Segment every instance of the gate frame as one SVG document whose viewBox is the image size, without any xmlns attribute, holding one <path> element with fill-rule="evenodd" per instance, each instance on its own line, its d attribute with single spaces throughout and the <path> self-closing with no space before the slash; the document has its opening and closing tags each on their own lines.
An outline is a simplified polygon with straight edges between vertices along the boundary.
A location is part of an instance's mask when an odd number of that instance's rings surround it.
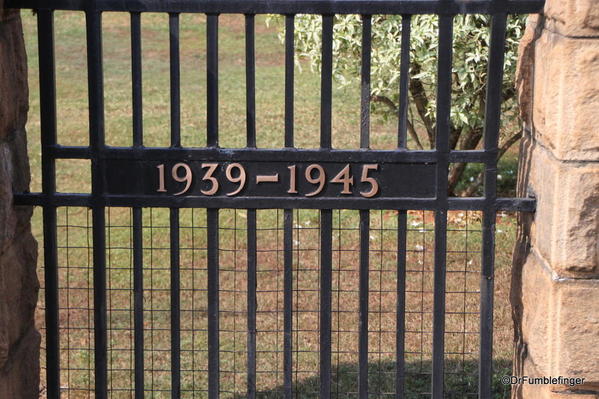
<svg viewBox="0 0 599 399">
<path fill-rule="evenodd" d="M 331 235 L 332 227 L 331 208 L 360 209 L 361 248 L 366 250 L 368 243 L 368 209 L 400 209 L 400 236 L 405 238 L 406 209 L 429 209 L 435 211 L 435 258 L 432 397 L 443 398 L 446 238 L 447 210 L 483 210 L 483 244 L 481 282 L 479 393 L 481 397 L 491 397 L 493 281 L 495 215 L 498 210 L 533 212 L 536 202 L 531 198 L 496 198 L 498 140 L 505 32 L 507 13 L 539 12 L 543 5 L 543 0 L 489 0 L 483 1 L 453 0 L 395 1 L 379 0 L 375 2 L 363 0 L 239 1 L 181 0 L 169 7 L 159 0 L 141 0 L 129 3 L 110 0 L 22 0 L 12 0 L 7 7 L 31 8 L 38 11 L 42 140 L 42 193 L 19 193 L 14 196 L 16 205 L 43 206 L 46 300 L 48 398 L 59 398 L 60 384 L 56 208 L 60 206 L 83 206 L 92 208 L 93 225 L 95 378 L 97 399 L 107 397 L 105 206 L 128 206 L 134 209 L 134 227 L 136 242 L 140 242 L 141 206 L 166 206 L 171 208 L 171 242 L 178 243 L 178 207 L 192 206 L 208 207 L 209 398 L 217 398 L 219 394 L 218 287 L 218 207 L 248 208 L 249 241 L 255 253 L 255 209 L 274 206 L 271 202 L 216 198 L 206 202 L 171 198 L 155 199 L 152 203 L 106 196 L 102 175 L 107 159 L 114 153 L 127 151 L 106 146 L 104 141 L 101 15 L 103 11 L 128 11 L 132 15 L 134 151 L 144 152 L 141 130 L 141 54 L 139 17 L 141 12 L 169 12 L 171 32 L 178 32 L 178 12 L 207 13 L 208 147 L 218 152 L 218 13 L 246 14 L 246 58 L 253 63 L 246 70 L 248 78 L 248 114 L 254 115 L 255 107 L 253 15 L 267 13 L 286 14 L 286 26 L 291 29 L 295 13 L 313 13 L 323 15 L 323 64 L 321 78 L 321 152 L 328 155 L 337 153 L 331 147 L 332 46 L 333 14 L 402 14 L 407 27 L 410 15 L 424 13 L 439 14 L 439 48 L 437 106 L 437 143 L 434 151 L 406 151 L 406 124 L 400 125 L 398 155 L 419 160 L 430 158 L 437 169 L 436 197 L 429 199 L 400 198 L 372 207 L 373 202 L 308 199 L 285 202 L 285 244 L 289 244 L 292 222 L 290 209 L 310 207 L 321 209 L 321 287 L 320 328 L 321 376 L 331 375 Z M 452 56 L 452 17 L 461 13 L 484 13 L 492 16 L 487 98 L 485 116 L 484 150 L 451 152 L 448 147 Z M 90 125 L 90 147 L 61 146 L 56 141 L 56 98 L 54 54 L 53 10 L 83 10 L 86 15 L 88 60 Z M 450 162 L 481 162 L 485 164 L 485 192 L 482 198 L 447 198 L 447 170 Z M 89 159 L 92 163 L 92 194 L 57 194 L 55 182 L 55 159 Z M 286 41 L 285 142 L 290 148 L 293 144 L 293 45 L 291 32 Z M 360 321 L 360 396 L 367 397 L 367 311 Z M 178 40 L 171 49 L 171 81 L 172 115 L 179 115 Z M 291 299 L 287 296 L 290 285 L 291 253 L 285 250 L 285 330 L 291 329 Z M 405 60 L 402 53 L 400 107 L 404 116 L 407 111 L 408 51 Z M 369 79 L 362 83 L 362 121 L 369 119 Z M 178 396 L 178 346 L 173 344 L 173 395 Z M 248 146 L 258 154 L 263 150 L 255 149 L 255 120 L 248 119 Z M 173 118 L 171 129 L 171 148 L 180 147 L 178 118 Z M 285 340 L 285 374 L 291 374 L 291 342 Z M 142 376 L 143 349 L 136 346 L 136 376 Z M 140 280 L 136 278 L 135 315 L 141 314 Z M 330 378 L 321 378 L 320 396 L 330 397 Z M 368 148 L 368 123 L 361 123 L 361 147 Z M 255 361 L 255 324 L 248 326 L 253 345 L 247 356 Z M 172 298 L 177 298 L 179 283 L 177 277 L 171 282 Z M 361 277 L 368 268 L 368 256 L 361 256 Z M 403 360 L 398 358 L 398 382 L 403 381 Z M 135 318 L 136 344 L 144 341 L 138 334 L 140 319 Z M 368 287 L 361 278 L 361 299 L 367 298 Z M 177 271 L 178 251 L 172 251 L 171 264 Z M 175 338 L 179 328 L 176 315 L 171 322 Z M 291 382 L 286 375 L 285 392 L 291 395 Z M 141 257 L 137 255 L 134 268 L 141 271 Z M 364 48 L 370 48 L 370 36 L 364 35 Z M 368 57 L 363 57 L 363 74 L 367 71 Z M 361 311 L 368 308 L 367 300 L 360 300 Z M 136 377 L 136 396 L 143 386 Z M 370 20 L 367 16 L 364 30 L 370 32 Z M 255 388 L 249 378 L 249 397 Z M 177 314 L 177 301 L 173 301 L 173 314 Z M 255 268 L 255 255 L 249 265 Z"/>
</svg>

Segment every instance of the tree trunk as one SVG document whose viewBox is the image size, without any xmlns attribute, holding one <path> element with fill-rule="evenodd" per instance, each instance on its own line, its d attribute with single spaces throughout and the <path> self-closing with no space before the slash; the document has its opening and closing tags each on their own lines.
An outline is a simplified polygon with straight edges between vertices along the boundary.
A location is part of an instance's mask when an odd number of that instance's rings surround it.
<svg viewBox="0 0 599 399">
<path fill-rule="evenodd" d="M 459 150 L 471 150 L 475 149 L 478 145 L 482 137 L 482 129 L 474 129 L 466 132 L 462 131 L 461 137 L 464 137 L 460 146 Z M 455 189 L 466 167 L 466 163 L 457 163 L 450 169 L 448 179 L 448 196 L 455 196 Z"/>
</svg>

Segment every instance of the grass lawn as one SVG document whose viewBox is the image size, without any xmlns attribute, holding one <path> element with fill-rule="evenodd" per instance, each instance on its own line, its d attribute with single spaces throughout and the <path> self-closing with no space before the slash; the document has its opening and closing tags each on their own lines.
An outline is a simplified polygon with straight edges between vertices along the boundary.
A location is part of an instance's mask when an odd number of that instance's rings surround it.
<svg viewBox="0 0 599 399">
<path fill-rule="evenodd" d="M 91 212 L 83 208 L 59 208 L 58 215 L 62 386 L 65 398 L 93 398 L 93 302 Z M 477 389 L 479 278 L 482 239 L 480 212 L 449 212 L 446 314 L 446 386 L 449 397 L 475 396 Z M 244 398 L 246 381 L 247 315 L 246 210 L 220 210 L 220 349 L 222 398 Z M 181 371 L 182 397 L 207 398 L 206 212 L 202 209 L 182 209 L 180 214 L 181 282 Z M 386 397 L 394 391 L 395 358 L 397 217 L 395 211 L 371 211 L 370 263 L 369 370 L 371 397 Z M 144 265 L 145 384 L 148 398 L 170 398 L 170 290 L 168 209 L 147 209 L 143 211 Z M 282 397 L 283 369 L 283 212 L 279 210 L 258 211 L 258 241 L 257 386 L 262 398 Z M 416 398 L 430 392 L 433 286 L 434 213 L 410 210 L 409 217 L 405 348 L 407 397 Z M 357 211 L 334 211 L 333 252 L 333 389 L 338 397 L 356 397 L 359 312 L 358 301 L 359 219 Z M 107 210 L 109 385 L 111 398 L 132 398 L 133 374 L 132 218 L 130 209 L 112 208 Z M 294 215 L 294 314 L 293 318 L 294 384 L 298 398 L 318 397 L 319 211 L 295 210 Z M 57 12 L 55 17 L 59 144 L 88 145 L 88 133 L 85 22 L 82 13 Z M 109 145 L 127 146 L 132 144 L 129 15 L 107 13 L 103 22 L 106 140 Z M 169 101 L 168 16 L 160 14 L 142 15 L 144 123 L 145 146 L 169 146 Z M 243 16 L 222 15 L 219 28 L 220 88 L 220 145 L 225 148 L 245 146 L 245 76 Z M 205 16 L 184 14 L 181 18 L 181 113 L 183 146 L 205 146 L 206 115 Z M 259 147 L 283 147 L 284 51 L 275 31 L 258 18 L 256 25 L 257 142 Z M 515 234 L 515 217 L 501 213 L 497 219 L 494 340 L 496 397 L 509 397 L 509 389 L 499 385 L 498 376 L 509 374 L 512 342 L 509 294 L 511 253 Z M 302 72 L 296 71 L 295 138 L 297 147 L 318 147 L 320 86 L 319 77 L 303 65 Z M 38 73 L 36 18 L 28 12 L 22 12 L 30 67 L 30 110 L 28 126 L 33 191 L 41 190 Z M 334 88 L 333 99 L 333 145 L 337 148 L 359 147 L 359 87 Z M 90 175 L 88 160 L 62 160 L 57 163 L 57 188 L 64 192 L 89 192 Z M 371 147 L 377 149 L 395 148 L 396 121 L 372 120 Z M 35 234 L 42 243 L 41 211 L 36 210 L 33 222 Z M 38 323 L 43 329 L 43 311 L 39 312 Z M 42 374 L 41 394 L 44 398 L 45 378 Z M 514 155 L 505 164 L 514 166 Z M 43 263 L 40 253 L 40 279 Z"/>
</svg>

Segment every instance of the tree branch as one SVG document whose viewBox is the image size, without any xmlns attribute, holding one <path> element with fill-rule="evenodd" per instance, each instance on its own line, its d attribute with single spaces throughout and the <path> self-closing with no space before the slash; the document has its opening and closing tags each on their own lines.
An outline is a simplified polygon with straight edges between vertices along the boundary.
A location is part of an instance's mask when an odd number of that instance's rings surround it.
<svg viewBox="0 0 599 399">
<path fill-rule="evenodd" d="M 502 146 L 500 148 L 498 152 L 498 157 L 496 158 L 500 159 L 505 153 L 512 146 L 520 139 L 522 138 L 523 132 L 521 129 L 520 131 L 515 134 L 504 142 Z"/>
<path fill-rule="evenodd" d="M 464 136 L 464 132 L 462 135 L 463 137 L 460 144 L 460 150 L 471 150 L 475 149 L 478 145 L 482 137 L 482 128 L 476 129 L 470 129 Z M 449 172 L 448 179 L 448 195 L 452 196 L 457 185 L 466 167 L 466 163 L 455 163 Z"/>
<path fill-rule="evenodd" d="M 460 137 L 464 129 L 461 129 L 455 128 L 452 123 L 450 127 L 449 144 L 449 148 L 453 150 L 456 149 L 457 144 Z"/>
<path fill-rule="evenodd" d="M 430 147 L 433 148 L 435 143 L 435 137 L 434 122 L 427 114 L 427 109 L 429 103 L 424 86 L 421 80 L 417 78 L 410 78 L 409 91 L 411 94 L 419 116 L 423 123 L 427 133 Z M 414 63 L 412 66 L 412 76 L 416 75 L 420 73 L 420 65 Z"/>
<path fill-rule="evenodd" d="M 371 100 L 375 102 L 379 102 L 389 107 L 394 114 L 398 113 L 398 109 L 396 105 L 392 100 L 385 96 L 371 95 Z M 407 124 L 408 128 L 408 132 L 410 136 L 414 141 L 419 150 L 424 150 L 422 145 L 415 129 L 412 123 L 408 119 Z"/>
<path fill-rule="evenodd" d="M 408 120 L 407 122 L 408 132 L 412 138 L 415 142 L 419 150 L 423 150 L 424 148 L 420 141 L 416 131 L 412 123 Z"/>
<path fill-rule="evenodd" d="M 387 106 L 394 113 L 398 112 L 397 111 L 397 107 L 395 103 L 389 98 L 385 96 L 375 95 L 371 95 L 370 99 L 372 101 L 381 103 Z"/>
<path fill-rule="evenodd" d="M 522 129 L 519 132 L 515 134 L 503 143 L 498 152 L 497 159 L 500 159 L 505 153 L 512 146 L 522 137 Z M 470 197 L 475 193 L 479 186 L 483 184 L 484 174 L 484 170 L 478 174 L 478 175 L 474 181 L 470 184 L 462 194 L 461 196 Z"/>
<path fill-rule="evenodd" d="M 516 93 L 515 87 L 511 88 L 510 86 L 510 88 L 503 91 L 504 96 L 502 101 L 506 101 L 514 97 L 515 97 Z"/>
</svg>

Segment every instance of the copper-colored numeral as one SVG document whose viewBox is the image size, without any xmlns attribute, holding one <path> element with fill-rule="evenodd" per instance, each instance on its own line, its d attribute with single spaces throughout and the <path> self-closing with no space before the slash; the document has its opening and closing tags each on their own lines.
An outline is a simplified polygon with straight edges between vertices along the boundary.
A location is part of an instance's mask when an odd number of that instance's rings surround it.
<svg viewBox="0 0 599 399">
<path fill-rule="evenodd" d="M 158 187 L 157 192 L 167 192 L 165 185 L 164 168 L 164 164 L 161 164 L 157 166 L 157 167 L 159 175 L 158 176 Z"/>
<path fill-rule="evenodd" d="M 350 169 L 350 165 L 348 163 L 331 181 L 331 183 L 338 183 L 343 184 L 343 189 L 340 194 L 352 194 L 351 187 L 354 183 L 354 179 L 351 175 Z"/>
<path fill-rule="evenodd" d="M 210 196 L 214 195 L 218 190 L 219 186 L 217 179 L 213 177 L 213 175 L 218 165 L 217 163 L 205 163 L 201 164 L 201 169 L 208 168 L 208 170 L 202 179 L 202 181 L 210 181 L 212 187 L 208 190 L 201 190 L 201 193 Z"/>
<path fill-rule="evenodd" d="M 308 183 L 315 185 L 314 191 L 305 194 L 306 197 L 312 197 L 322 193 L 326 185 L 327 179 L 325 168 L 318 164 L 310 164 L 305 170 L 305 178 Z M 248 175 L 244 166 L 239 163 L 230 163 L 225 169 L 225 175 L 228 181 L 238 185 L 237 189 L 225 194 L 229 196 L 235 196 L 246 188 Z M 189 191 L 193 183 L 193 173 L 191 168 L 188 164 L 181 162 L 174 165 L 171 170 L 172 179 L 178 183 L 184 183 L 183 189 L 172 194 L 176 196 L 185 194 Z M 379 171 L 379 164 L 364 164 L 362 168 L 360 183 L 367 183 L 372 187 L 367 191 L 360 191 L 361 196 L 367 198 L 373 197 L 379 193 L 380 189 L 377 179 L 369 175 L 371 171 Z M 218 163 L 202 163 L 201 168 L 206 170 L 202 180 L 209 183 L 209 188 L 200 191 L 203 195 L 214 196 L 220 188 L 219 182 L 214 175 L 219 165 Z M 346 164 L 330 181 L 330 183 L 343 184 L 341 194 L 346 195 L 351 195 L 353 186 L 355 182 L 351 172 L 351 164 Z M 298 194 L 297 179 L 297 165 L 289 165 L 289 184 L 287 194 Z M 166 192 L 165 164 L 160 164 L 156 166 L 158 170 L 158 187 L 155 192 Z M 256 183 L 279 183 L 279 173 L 270 175 L 262 175 L 256 176 Z"/>
<path fill-rule="evenodd" d="M 296 194 L 298 193 L 296 183 L 296 173 L 297 175 L 296 169 L 296 165 L 291 165 L 293 166 L 288 166 L 289 171 L 290 169 L 290 174 L 289 189 L 286 193 L 292 194 Z"/>
<path fill-rule="evenodd" d="M 369 171 L 374 171 L 378 170 L 378 164 L 365 164 L 363 166 L 361 178 L 361 182 L 368 182 L 371 186 L 371 190 L 364 192 L 360 192 L 361 195 L 366 198 L 370 198 L 376 195 L 379 190 L 379 186 L 377 180 L 372 177 L 369 177 L 368 174 Z"/>
<path fill-rule="evenodd" d="M 192 173 L 191 169 L 187 164 L 183 163 L 178 163 L 173 166 L 172 171 L 172 175 L 173 179 L 177 182 L 186 184 L 184 189 L 174 194 L 175 196 L 183 194 L 188 191 L 191 185 L 192 181 Z M 185 175 L 181 177 L 178 172 L 182 167 L 185 171 Z"/>
<path fill-rule="evenodd" d="M 318 194 L 324 189 L 326 178 L 326 174 L 322 166 L 317 164 L 310 164 L 306 169 L 305 173 L 305 177 L 308 182 L 312 184 L 318 184 L 318 188 L 314 191 L 305 195 L 308 197 L 314 196 Z M 313 169 L 318 171 L 318 176 L 315 178 L 312 177 L 312 173 Z"/>
<path fill-rule="evenodd" d="M 241 164 L 237 163 L 233 163 L 228 165 L 225 172 L 227 178 L 230 182 L 239 184 L 239 187 L 235 191 L 225 194 L 228 196 L 233 196 L 239 193 L 244 187 L 246 183 L 246 172 L 244 168 Z M 237 169 L 239 174 L 235 178 L 232 173 L 233 169 Z"/>
</svg>

